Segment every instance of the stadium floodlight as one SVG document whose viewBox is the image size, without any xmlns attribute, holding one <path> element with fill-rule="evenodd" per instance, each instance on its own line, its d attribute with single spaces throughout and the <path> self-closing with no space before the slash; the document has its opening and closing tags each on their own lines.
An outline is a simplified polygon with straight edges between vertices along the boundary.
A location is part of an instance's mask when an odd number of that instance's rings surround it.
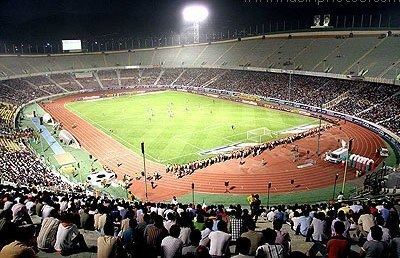
<svg viewBox="0 0 400 258">
<path fill-rule="evenodd" d="M 182 14 L 185 21 L 193 24 L 194 36 L 194 43 L 199 43 L 199 28 L 200 23 L 207 19 L 209 13 L 207 8 L 201 5 L 191 5 L 184 8 Z"/>
</svg>

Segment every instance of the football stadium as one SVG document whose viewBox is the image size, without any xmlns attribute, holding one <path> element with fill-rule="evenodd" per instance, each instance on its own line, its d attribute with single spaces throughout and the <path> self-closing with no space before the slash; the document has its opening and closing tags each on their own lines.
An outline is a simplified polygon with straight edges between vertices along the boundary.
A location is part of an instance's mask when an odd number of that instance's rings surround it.
<svg viewBox="0 0 400 258">
<path fill-rule="evenodd" d="M 0 3 L 0 257 L 274 257 L 400 257 L 400 196 L 396 189 L 400 186 L 400 17 L 397 5 L 392 9 L 377 3 L 373 8 L 351 3 L 346 8 L 329 5 L 300 7 L 301 12 L 292 17 L 293 6 L 288 2 L 279 6 L 266 4 L 261 1 L 148 1 L 140 0 L 115 2 L 72 1 L 70 6 L 45 0 L 42 9 L 33 1 L 26 0 L 24 4 Z M 158 17 L 160 13 L 170 13 L 172 18 Z"/>
</svg>

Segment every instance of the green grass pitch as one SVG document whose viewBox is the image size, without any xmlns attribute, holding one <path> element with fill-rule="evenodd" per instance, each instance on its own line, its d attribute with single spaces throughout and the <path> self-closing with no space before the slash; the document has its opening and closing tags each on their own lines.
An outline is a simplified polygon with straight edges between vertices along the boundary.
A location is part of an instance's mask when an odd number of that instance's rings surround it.
<svg viewBox="0 0 400 258">
<path fill-rule="evenodd" d="M 65 107 L 137 153 L 140 153 L 140 142 L 144 141 L 149 158 L 164 164 L 183 163 L 208 157 L 199 153 L 208 150 L 241 142 L 247 142 L 247 131 L 264 127 L 276 133 L 269 139 L 283 137 L 277 132 L 302 125 L 319 123 L 316 119 L 296 114 L 239 103 L 183 92 L 164 91 L 139 95 L 124 96 L 93 101 L 83 101 L 68 103 Z"/>
</svg>

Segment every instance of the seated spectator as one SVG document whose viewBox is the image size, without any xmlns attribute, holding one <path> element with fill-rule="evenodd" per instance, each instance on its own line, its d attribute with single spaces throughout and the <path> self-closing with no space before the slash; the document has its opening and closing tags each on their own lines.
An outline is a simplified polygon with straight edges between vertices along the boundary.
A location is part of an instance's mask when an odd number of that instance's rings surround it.
<svg viewBox="0 0 400 258">
<path fill-rule="evenodd" d="M 342 222 L 345 226 L 345 230 L 343 234 L 344 237 L 348 237 L 349 235 L 350 226 L 350 222 L 348 221 L 344 212 L 345 211 L 339 211 L 337 214 L 337 218 L 336 218 L 332 221 L 331 228 L 331 232 L 333 236 L 336 232 L 334 228 L 335 222 L 339 221 Z"/>
<path fill-rule="evenodd" d="M 180 218 L 178 224 L 180 227 L 180 232 L 179 237 L 182 241 L 184 246 L 188 246 L 190 243 L 190 238 L 191 228 L 193 225 L 191 224 L 192 222 L 187 213 L 182 213 Z"/>
<path fill-rule="evenodd" d="M 241 236 L 242 237 L 248 238 L 250 240 L 251 244 L 249 252 L 249 255 L 255 255 L 257 249 L 262 243 L 262 235 L 260 232 L 256 232 L 255 229 L 255 223 L 252 219 L 251 222 L 248 223 L 247 228 L 248 229 L 246 233 L 245 231 Z"/>
<path fill-rule="evenodd" d="M 243 237 L 239 237 L 236 241 L 236 251 L 237 255 L 231 257 L 234 258 L 248 258 L 255 257 L 250 255 L 249 255 L 251 244 L 250 240 L 247 238 Z"/>
<path fill-rule="evenodd" d="M 240 213 L 239 215 L 235 210 L 231 210 L 230 214 L 231 213 L 229 221 L 229 231 L 232 236 L 232 241 L 236 241 L 237 237 L 238 239 L 244 231 L 244 223 Z"/>
<path fill-rule="evenodd" d="M 388 244 L 390 240 L 390 236 L 389 229 L 385 227 L 384 226 L 385 222 L 382 216 L 378 215 L 376 218 L 376 223 L 381 229 L 383 234 L 382 235 L 382 239 L 381 241 L 386 243 L 387 244 Z M 371 234 L 371 232 L 369 232 L 367 236 L 367 241 L 371 241 L 373 240 Z"/>
<path fill-rule="evenodd" d="M 370 229 L 372 240 L 370 241 L 366 241 L 362 247 L 361 250 L 360 254 L 362 257 L 373 258 L 377 258 L 386 257 L 386 246 L 382 241 L 381 243 L 383 233 L 381 228 L 378 226 L 372 226 Z"/>
<path fill-rule="evenodd" d="M 16 225 L 12 221 L 12 213 L 11 209 L 5 209 L 7 210 L 3 210 L 0 214 L 0 251 L 3 246 L 4 246 L 10 243 L 11 243 L 14 238 L 14 234 L 16 230 Z"/>
<path fill-rule="evenodd" d="M 190 245 L 182 248 L 182 255 L 185 256 L 194 256 L 196 252 L 196 250 L 199 245 L 199 243 L 201 239 L 201 233 L 199 230 L 195 229 L 196 230 L 192 230 L 190 236 Z"/>
<path fill-rule="evenodd" d="M 147 249 L 147 255 L 150 257 L 154 257 L 161 253 L 161 243 L 162 239 L 168 235 L 168 232 L 163 225 L 163 220 L 162 216 L 158 215 L 155 215 L 154 219 L 154 223 L 152 224 L 147 225 L 144 232 L 144 238 Z"/>
<path fill-rule="evenodd" d="M 37 257 L 35 251 L 32 247 L 34 242 L 33 240 L 35 231 L 33 226 L 25 226 L 19 227 L 16 231 L 15 237 L 15 241 L 3 247 L 0 253 L 0 257 L 9 258 L 32 258 Z"/>
<path fill-rule="evenodd" d="M 312 240 L 315 242 L 324 242 L 326 239 L 325 231 L 326 223 L 324 219 L 324 215 L 325 216 L 323 212 L 317 212 L 312 220 L 310 227 L 313 233 L 312 234 Z"/>
<path fill-rule="evenodd" d="M 91 215 L 88 207 L 85 207 L 80 215 L 80 228 L 87 230 L 92 230 L 94 229 L 93 224 L 94 226 L 94 216 L 92 213 Z"/>
<path fill-rule="evenodd" d="M 67 255 L 89 250 L 84 239 L 83 235 L 81 235 L 76 225 L 72 223 L 73 218 L 71 213 L 64 213 L 61 217 L 61 223 L 60 223 L 57 231 L 56 240 L 54 247 L 55 250 L 63 255 Z"/>
<path fill-rule="evenodd" d="M 199 230 L 200 231 L 204 230 L 205 228 L 204 216 L 201 214 L 197 214 L 195 220 L 193 221 L 194 227 L 194 228 Z"/>
<path fill-rule="evenodd" d="M 166 218 L 167 216 L 167 220 L 164 222 L 164 226 L 168 231 L 168 232 L 170 231 L 170 227 L 175 224 L 176 224 L 175 220 L 175 216 L 173 212 L 169 212 L 168 214 L 167 212 Z"/>
<path fill-rule="evenodd" d="M 210 242 L 209 235 L 212 231 L 213 225 L 213 221 L 210 219 L 209 219 L 205 221 L 205 229 L 201 231 L 201 238 L 200 245 L 207 246 L 209 245 L 209 240 Z"/>
<path fill-rule="evenodd" d="M 367 236 L 369 232 L 371 227 L 375 225 L 375 221 L 374 217 L 368 210 L 364 209 L 363 209 L 361 210 L 360 211 L 361 215 L 360 216 L 357 223 L 358 223 L 358 229 L 361 235 L 365 237 Z"/>
<path fill-rule="evenodd" d="M 124 257 L 125 253 L 123 249 L 121 240 L 117 237 L 114 237 L 114 228 L 113 224 L 111 220 L 108 220 L 105 224 L 104 229 L 104 233 L 105 235 L 98 238 L 97 241 L 97 258 L 115 258 Z"/>
<path fill-rule="evenodd" d="M 217 225 L 217 231 L 214 231 L 209 234 L 210 244 L 209 252 L 211 256 L 222 257 L 228 254 L 229 250 L 229 244 L 231 239 L 231 235 L 227 233 L 226 234 L 227 228 L 226 221 L 220 220 L 218 224 Z"/>
<path fill-rule="evenodd" d="M 299 220 L 299 224 L 296 230 L 296 233 L 300 233 L 302 236 L 306 237 L 310 226 L 312 221 L 312 219 L 309 215 L 309 213 L 308 211 L 304 211 L 302 216 L 300 216 Z"/>
<path fill-rule="evenodd" d="M 183 242 L 179 237 L 180 232 L 181 230 L 179 226 L 177 225 L 172 225 L 170 229 L 170 235 L 165 237 L 162 241 L 161 244 L 162 253 L 162 257 L 167 258 L 173 258 L 179 256 L 182 252 Z"/>
<path fill-rule="evenodd" d="M 56 210 L 53 209 L 50 213 L 49 217 L 45 218 L 42 222 L 42 224 L 39 232 L 37 238 L 37 244 L 39 249 L 47 251 L 50 251 L 54 250 L 55 240 L 56 242 L 56 237 L 60 222 L 58 218 L 58 214 Z"/>
<path fill-rule="evenodd" d="M 129 225 L 128 229 L 123 232 L 122 237 L 122 241 L 123 245 L 127 250 L 132 249 L 132 247 L 136 238 L 138 237 L 136 236 L 137 228 L 136 230 L 137 225 L 137 221 L 134 219 L 130 219 L 129 221 Z"/>
<path fill-rule="evenodd" d="M 282 221 L 280 220 L 274 220 L 273 224 L 273 228 L 277 234 L 277 236 L 275 242 L 277 244 L 283 245 L 282 246 L 284 250 L 284 254 L 287 255 L 290 251 L 290 236 L 286 230 L 282 229 Z"/>
<path fill-rule="evenodd" d="M 280 258 L 284 257 L 284 252 L 283 247 L 279 244 L 275 244 L 276 238 L 276 234 L 275 230 L 268 228 L 262 231 L 262 232 L 264 239 L 264 244 L 258 247 L 256 251 L 256 257 L 259 258 Z"/>
<path fill-rule="evenodd" d="M 344 237 L 345 227 L 344 223 L 341 221 L 336 221 L 333 226 L 334 229 L 334 233 L 330 240 L 328 241 L 327 246 L 327 257 L 330 258 L 346 258 L 349 256 L 350 252 L 350 247 L 351 245 L 349 241 Z"/>
<path fill-rule="evenodd" d="M 400 257 L 400 235 L 396 235 L 395 238 L 394 236 L 390 242 L 388 250 L 389 249 L 390 256 L 389 254 L 389 257 L 392 258 L 396 258 Z"/>
</svg>

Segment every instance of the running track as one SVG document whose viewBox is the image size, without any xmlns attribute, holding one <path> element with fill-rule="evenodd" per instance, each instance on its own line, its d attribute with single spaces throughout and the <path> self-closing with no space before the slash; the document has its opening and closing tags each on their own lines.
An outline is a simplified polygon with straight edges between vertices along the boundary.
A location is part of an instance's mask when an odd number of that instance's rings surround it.
<svg viewBox="0 0 400 258">
<path fill-rule="evenodd" d="M 215 193 L 225 193 L 224 181 L 230 181 L 230 192 L 235 194 L 266 193 L 268 182 L 272 182 L 271 193 L 282 193 L 294 190 L 289 180 L 294 179 L 298 190 L 306 190 L 325 187 L 333 184 L 336 173 L 340 173 L 338 183 L 343 180 L 343 166 L 326 163 L 314 154 L 317 147 L 317 137 L 307 137 L 296 142 L 300 151 L 300 159 L 294 163 L 289 146 L 280 146 L 271 151 L 265 151 L 261 156 L 245 158 L 245 165 L 239 165 L 239 160 L 233 160 L 213 165 L 204 169 L 196 171 L 193 175 L 178 179 L 172 174 L 166 174 L 163 165 L 146 160 L 146 167 L 149 174 L 157 171 L 164 177 L 156 183 L 156 188 L 152 189 L 148 183 L 148 199 L 152 201 L 161 201 L 170 199 L 174 195 L 178 196 L 191 192 L 191 182 L 195 183 L 196 192 Z M 72 133 L 80 142 L 83 148 L 93 155 L 100 163 L 109 167 L 117 173 L 120 179 L 125 174 L 132 174 L 143 169 L 142 157 L 65 108 L 64 104 L 75 100 L 78 95 L 64 97 L 47 103 L 41 103 L 41 106 L 57 120 L 62 122 L 65 129 Z M 321 135 L 320 147 L 321 153 L 339 148 L 338 140 L 354 138 L 353 152 L 373 159 L 377 165 L 383 160 L 374 151 L 385 144 L 383 140 L 375 133 L 355 124 L 347 122 L 328 130 Z M 131 191 L 138 197 L 144 198 L 144 181 L 134 181 Z M 315 160 L 316 164 L 308 168 L 298 169 L 296 165 L 305 163 L 307 149 L 312 153 L 308 158 Z M 346 177 L 350 180 L 355 178 L 354 170 L 350 169 Z M 97 93 L 82 93 L 79 97 L 93 95 L 100 95 Z M 260 161 L 264 158 L 269 163 L 263 167 Z M 116 163 L 123 163 L 118 167 Z M 78 126 L 73 128 L 74 123 Z"/>
</svg>

